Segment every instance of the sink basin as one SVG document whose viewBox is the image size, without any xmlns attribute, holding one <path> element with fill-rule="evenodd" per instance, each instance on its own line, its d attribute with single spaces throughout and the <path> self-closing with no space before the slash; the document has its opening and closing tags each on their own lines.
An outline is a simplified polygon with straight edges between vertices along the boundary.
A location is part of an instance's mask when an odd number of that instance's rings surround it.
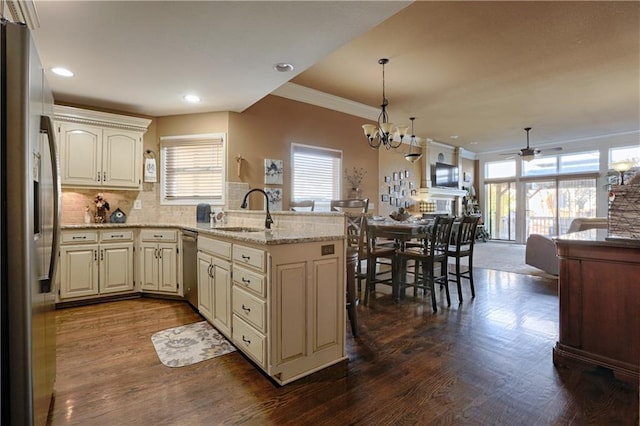
<svg viewBox="0 0 640 426">
<path fill-rule="evenodd" d="M 215 230 L 217 230 L 229 232 L 238 232 L 242 233 L 255 232 L 261 232 L 265 230 L 264 228 L 250 227 L 216 227 Z"/>
</svg>

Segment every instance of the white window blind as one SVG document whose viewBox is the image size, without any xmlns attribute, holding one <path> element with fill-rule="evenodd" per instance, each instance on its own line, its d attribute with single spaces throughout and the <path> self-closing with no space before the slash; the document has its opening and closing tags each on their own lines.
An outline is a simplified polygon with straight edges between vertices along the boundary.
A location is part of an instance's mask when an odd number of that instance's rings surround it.
<svg viewBox="0 0 640 426">
<path fill-rule="evenodd" d="M 206 134 L 204 135 L 193 135 L 161 137 L 161 194 L 163 204 L 196 204 L 200 202 L 208 202 L 212 204 L 224 204 L 225 172 L 225 141 L 224 134 Z"/>
<path fill-rule="evenodd" d="M 336 199 L 340 199 L 341 187 L 340 185 L 342 165 L 341 167 L 342 152 L 337 150 L 333 150 L 298 144 L 292 144 L 292 176 L 293 180 L 292 184 L 293 192 L 292 196 L 293 200 L 305 200 L 310 199 L 318 201 Z"/>
</svg>

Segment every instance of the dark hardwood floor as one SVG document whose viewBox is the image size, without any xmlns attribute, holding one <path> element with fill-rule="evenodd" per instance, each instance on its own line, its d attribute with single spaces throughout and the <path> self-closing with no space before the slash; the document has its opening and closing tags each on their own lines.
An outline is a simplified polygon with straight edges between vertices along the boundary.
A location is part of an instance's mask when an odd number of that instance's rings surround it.
<svg viewBox="0 0 640 426">
<path fill-rule="evenodd" d="M 448 309 L 438 293 L 440 310 L 433 315 L 429 298 L 407 298 L 396 305 L 388 295 L 379 292 L 367 307 L 359 306 L 360 336 L 354 340 L 347 330 L 348 363 L 327 369 L 283 387 L 276 386 L 238 352 L 186 367 L 171 369 L 160 364 L 149 337 L 156 331 L 202 320 L 185 302 L 145 298 L 57 310 L 58 364 L 55 401 L 50 419 L 50 425 L 211 425 L 215 424 L 302 425 L 391 424 L 396 425 L 459 424 L 482 425 L 638 425 L 638 388 L 618 382 L 607 370 L 584 372 L 553 367 L 552 350 L 558 335 L 558 302 L 556 281 L 530 276 L 476 269 L 476 298 L 471 300 L 468 287 L 464 287 L 465 302 L 458 306 L 455 285 L 451 287 L 453 305 Z"/>
</svg>

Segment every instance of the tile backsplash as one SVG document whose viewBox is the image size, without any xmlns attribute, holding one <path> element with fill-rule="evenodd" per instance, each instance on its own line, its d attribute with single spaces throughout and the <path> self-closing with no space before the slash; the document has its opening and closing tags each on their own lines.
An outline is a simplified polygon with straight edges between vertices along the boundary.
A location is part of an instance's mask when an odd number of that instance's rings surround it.
<svg viewBox="0 0 640 426">
<path fill-rule="evenodd" d="M 142 191 L 127 191 L 91 189 L 73 188 L 63 188 L 61 199 L 61 213 L 63 225 L 83 223 L 85 212 L 88 206 L 92 219 L 95 213 L 95 196 L 101 192 L 104 198 L 110 205 L 109 215 L 118 208 L 126 214 L 128 223 L 188 223 L 196 219 L 196 205 L 181 206 L 161 205 L 158 184 L 151 184 L 145 183 Z M 249 189 L 249 185 L 245 183 L 227 183 L 225 210 L 238 209 L 244 195 Z M 133 209 L 136 200 L 141 201 L 142 209 Z"/>
</svg>

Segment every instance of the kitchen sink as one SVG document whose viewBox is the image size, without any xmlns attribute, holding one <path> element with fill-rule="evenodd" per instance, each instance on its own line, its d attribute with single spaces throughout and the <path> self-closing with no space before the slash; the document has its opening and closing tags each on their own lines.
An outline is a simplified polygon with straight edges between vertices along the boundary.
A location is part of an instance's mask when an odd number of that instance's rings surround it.
<svg viewBox="0 0 640 426">
<path fill-rule="evenodd" d="M 250 227 L 216 227 L 212 229 L 221 231 L 232 232 L 248 233 L 249 232 L 261 232 L 266 230 L 264 228 Z"/>
</svg>

